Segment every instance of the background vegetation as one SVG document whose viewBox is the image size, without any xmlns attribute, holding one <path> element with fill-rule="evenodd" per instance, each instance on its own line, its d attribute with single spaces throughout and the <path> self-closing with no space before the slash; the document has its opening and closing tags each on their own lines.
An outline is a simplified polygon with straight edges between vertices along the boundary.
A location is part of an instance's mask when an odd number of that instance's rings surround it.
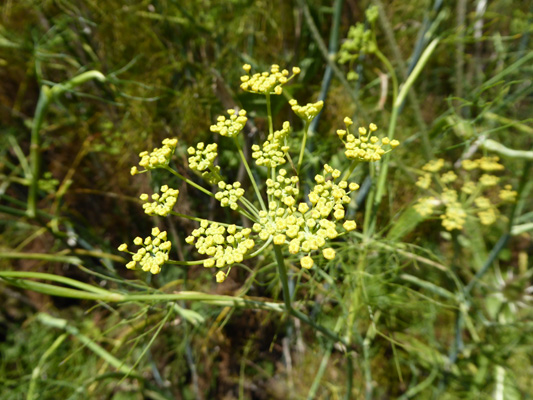
<svg viewBox="0 0 533 400">
<path fill-rule="evenodd" d="M 7 0 L 0 5 L 0 289 L 0 399 L 257 399 L 316 398 L 525 399 L 533 397 L 532 258 L 533 203 L 531 192 L 533 69 L 533 5 L 527 1 L 436 1 L 208 0 L 157 1 Z M 244 62 L 262 71 L 275 62 L 283 67 L 299 66 L 303 73 L 286 89 L 301 102 L 325 99 L 324 111 L 314 125 L 305 167 L 310 171 L 341 154 L 335 131 L 349 115 L 358 126 L 374 122 L 386 133 L 393 119 L 401 146 L 394 152 L 372 239 L 364 241 L 360 230 L 338 242 L 336 263 L 303 273 L 295 265 L 292 283 L 301 309 L 331 329 L 351 331 L 355 349 L 344 348 L 283 313 L 193 301 L 150 301 L 132 296 L 121 302 L 99 296 L 74 299 L 50 295 L 50 285 L 80 283 L 79 289 L 99 295 L 108 290 L 127 296 L 195 291 L 216 295 L 249 296 L 281 303 L 281 286 L 268 258 L 233 271 L 224 284 L 215 284 L 211 269 L 168 267 L 157 277 L 127 271 L 116 247 L 158 225 L 171 233 L 176 259 L 191 260 L 198 256 L 182 239 L 196 226 L 186 219 L 154 219 L 144 215 L 137 196 L 170 181 L 157 171 L 133 179 L 128 172 L 139 152 L 152 149 L 167 137 L 179 137 L 176 169 L 195 180 L 186 167 L 186 148 L 200 140 L 215 141 L 208 128 L 220 113 L 237 105 L 251 111 L 256 132 L 246 132 L 249 143 L 264 135 L 266 121 L 261 102 L 237 89 Z M 489 228 L 473 224 L 457 234 L 442 231 L 439 220 L 421 220 L 411 208 L 421 193 L 415 185 L 417 170 L 434 156 L 450 162 L 485 154 L 501 156 L 506 169 L 501 178 L 518 190 L 517 204 L 501 210 L 501 219 Z M 374 33 L 382 58 L 372 51 L 361 51 L 347 64 L 338 63 L 337 51 L 357 22 Z M 232 217 L 177 181 L 180 193 L 177 210 L 183 213 L 221 219 Z M 392 75 L 404 83 L 434 39 L 438 40 L 404 102 L 394 104 Z M 355 171 L 362 188 L 349 211 L 362 227 L 370 170 L 362 168 Z M 239 167 L 232 149 L 220 140 L 220 166 Z M 282 101 L 274 102 L 278 124 L 291 117 L 289 106 Z M 377 5 L 380 15 L 373 24 L 365 18 L 365 9 Z M 87 71 L 100 71 L 82 82 L 74 79 Z"/>
</svg>

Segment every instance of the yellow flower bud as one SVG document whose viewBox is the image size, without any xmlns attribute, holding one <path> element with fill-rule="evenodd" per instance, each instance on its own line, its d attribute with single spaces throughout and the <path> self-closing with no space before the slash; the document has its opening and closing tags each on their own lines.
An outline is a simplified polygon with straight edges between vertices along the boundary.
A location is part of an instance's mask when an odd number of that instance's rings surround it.
<svg viewBox="0 0 533 400">
<path fill-rule="evenodd" d="M 280 245 L 284 244 L 285 240 L 285 235 L 281 234 L 277 234 L 279 235 L 274 236 L 273 241 L 275 245 Z"/>
<path fill-rule="evenodd" d="M 225 281 L 226 277 L 226 273 L 222 271 L 219 271 L 216 275 L 216 281 L 217 283 L 221 283 Z"/>
<path fill-rule="evenodd" d="M 323 257 L 328 260 L 331 260 L 335 258 L 336 253 L 334 249 L 332 248 L 325 248 L 327 249 L 323 249 Z"/>
<path fill-rule="evenodd" d="M 350 231 L 355 230 L 357 226 L 355 221 L 351 220 L 348 220 L 344 222 L 343 226 L 346 231 Z"/>
<path fill-rule="evenodd" d="M 313 259 L 309 256 L 304 256 L 306 257 L 301 258 L 300 262 L 302 267 L 306 269 L 310 269 L 314 264 L 314 263 Z"/>
</svg>

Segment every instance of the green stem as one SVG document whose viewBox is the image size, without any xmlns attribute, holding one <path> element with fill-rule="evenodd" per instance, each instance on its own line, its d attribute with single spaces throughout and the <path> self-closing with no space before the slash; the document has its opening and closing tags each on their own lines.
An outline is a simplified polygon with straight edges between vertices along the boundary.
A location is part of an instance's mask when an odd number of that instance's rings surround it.
<svg viewBox="0 0 533 400">
<path fill-rule="evenodd" d="M 162 168 L 170 172 L 174 175 L 188 184 L 192 186 L 206 194 L 214 198 L 214 194 L 210 192 L 210 191 L 190 180 L 171 168 L 167 165 Z"/>
<path fill-rule="evenodd" d="M 374 202 L 376 193 L 375 186 L 375 169 L 373 164 L 369 164 L 369 172 L 372 184 L 366 201 L 365 215 L 363 227 L 363 234 L 365 239 L 369 239 L 371 228 L 373 232 L 373 226 L 375 219 L 375 215 Z"/>
<path fill-rule="evenodd" d="M 25 259 L 40 260 L 48 262 L 57 262 L 73 264 L 79 264 L 82 262 L 78 257 L 61 255 L 50 254 L 34 253 L 27 253 L 5 252 L 0 252 L 0 259 Z"/>
<path fill-rule="evenodd" d="M 306 142 L 307 140 L 310 123 L 311 122 L 307 121 L 305 123 L 304 130 L 304 134 L 302 142 L 298 161 L 296 174 L 299 176 L 299 174 L 303 160 L 304 153 L 306 146 Z"/>
<path fill-rule="evenodd" d="M 30 155 L 31 179 L 28 197 L 27 210 L 27 214 L 30 218 L 34 218 L 36 215 L 36 205 L 37 199 L 38 183 L 40 172 L 41 155 L 40 144 L 40 134 L 41 126 L 43 122 L 51 99 L 50 88 L 44 85 L 43 84 L 39 97 L 32 126 L 31 133 Z"/>
<path fill-rule="evenodd" d="M 248 210 L 253 214 L 256 219 L 259 219 L 259 212 L 255 206 L 247 199 L 244 196 L 239 199 Z"/>
<path fill-rule="evenodd" d="M 280 245 L 274 245 L 275 256 L 277 264 L 279 275 L 281 281 L 284 300 L 285 308 L 286 312 L 302 321 L 323 334 L 335 342 L 347 346 L 349 345 L 334 332 L 310 319 L 309 317 L 298 310 L 294 309 L 292 306 L 287 274 L 284 260 Z"/>
<path fill-rule="evenodd" d="M 398 96 L 394 105 L 397 109 L 403 103 L 408 92 L 411 87 L 414 83 L 425 66 L 440 40 L 437 38 L 432 41 L 427 47 L 424 51 L 420 58 L 420 59 L 407 79 L 400 89 Z"/>
<path fill-rule="evenodd" d="M 130 367 L 122 361 L 118 359 L 102 347 L 86 336 L 79 332 L 79 331 L 76 327 L 69 325 L 67 321 L 63 319 L 56 318 L 44 313 L 40 313 L 37 318 L 46 325 L 62 329 L 75 337 L 88 348 L 103 359 L 109 364 L 125 375 L 131 375 L 132 368 Z"/>
<path fill-rule="evenodd" d="M 343 175 L 342 180 L 346 181 L 351 175 L 356 167 L 360 162 L 360 161 L 356 159 L 357 160 L 353 160 L 348 169 Z"/>
<path fill-rule="evenodd" d="M 240 145 L 236 137 L 234 137 L 234 142 L 236 146 L 244 166 L 249 176 L 250 180 L 260 204 L 262 209 L 266 211 L 266 207 L 258 187 L 255 179 L 244 154 Z"/>
<path fill-rule="evenodd" d="M 105 76 L 98 71 L 86 71 L 64 83 L 57 84 L 50 88 L 46 85 L 42 85 L 32 125 L 30 151 L 31 180 L 28 197 L 27 210 L 27 214 L 31 219 L 36 216 L 36 209 L 38 185 L 40 174 L 41 155 L 40 142 L 40 131 L 50 103 L 56 98 L 65 92 L 71 90 L 87 81 L 95 79 L 102 82 L 106 80 Z"/>
<path fill-rule="evenodd" d="M 26 400 L 33 400 L 39 398 L 37 394 L 38 393 L 34 393 L 37 385 L 37 381 L 42 372 L 44 365 L 46 361 L 57 349 L 63 342 L 64 340 L 68 338 L 68 334 L 65 333 L 56 338 L 56 339 L 53 343 L 43 354 L 39 360 L 37 366 L 33 369 Z"/>
<path fill-rule="evenodd" d="M 397 98 L 398 94 L 398 82 L 396 74 L 394 69 L 392 65 L 386 56 L 376 47 L 375 53 L 376 55 L 385 66 L 387 69 L 391 77 L 392 81 L 393 96 L 392 100 L 392 104 L 394 104 Z"/>
<path fill-rule="evenodd" d="M 185 266 L 192 266 L 204 264 L 203 263 L 204 260 L 188 261 L 181 261 L 169 260 L 164 263 L 166 264 L 176 265 Z"/>
<path fill-rule="evenodd" d="M 273 135 L 273 120 L 272 116 L 271 105 L 270 94 L 266 94 L 265 97 L 266 95 L 267 114 L 268 123 L 269 129 L 269 134 L 272 135 Z"/>
<path fill-rule="evenodd" d="M 199 292 L 185 291 L 178 293 L 167 294 L 161 293 L 150 293 L 131 295 L 127 295 L 109 291 L 68 278 L 50 274 L 34 272 L 18 271 L 0 271 L 0 278 L 14 286 L 56 296 L 92 300 L 112 302 L 122 302 L 139 301 L 143 302 L 184 301 L 197 301 L 212 305 L 227 306 L 244 307 L 269 310 L 283 313 L 284 309 L 281 304 L 272 302 L 264 302 L 256 300 L 232 296 L 207 294 Z M 63 283 L 75 287 L 85 289 L 85 291 L 72 289 L 63 287 L 34 281 L 28 279 L 44 279 Z"/>
<path fill-rule="evenodd" d="M 271 235 L 266 242 L 257 250 L 253 253 L 249 254 L 250 255 L 243 257 L 246 259 L 248 259 L 256 257 L 258 255 L 272 242 L 273 238 Z"/>
</svg>

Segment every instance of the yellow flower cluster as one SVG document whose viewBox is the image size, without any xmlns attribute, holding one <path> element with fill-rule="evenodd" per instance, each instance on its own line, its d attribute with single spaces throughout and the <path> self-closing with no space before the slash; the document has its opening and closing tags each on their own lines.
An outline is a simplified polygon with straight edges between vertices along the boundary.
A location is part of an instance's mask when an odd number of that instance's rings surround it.
<svg viewBox="0 0 533 400">
<path fill-rule="evenodd" d="M 311 268 L 314 262 L 309 253 L 323 248 L 328 240 L 336 238 L 339 234 L 336 222 L 328 219 L 333 214 L 334 221 L 344 219 L 345 211 L 343 205 L 350 202 L 349 194 L 359 188 L 357 184 L 344 181 L 334 182 L 340 176 L 341 172 L 325 164 L 323 173 L 314 177 L 317 183 L 308 196 L 311 207 L 306 202 L 301 202 L 296 206 L 297 189 L 298 177 L 287 178 L 285 169 L 280 170 L 275 182 L 271 180 L 267 181 L 267 192 L 272 198 L 269 204 L 269 211 L 261 211 L 259 222 L 253 225 L 253 229 L 262 241 L 271 238 L 276 245 L 288 244 L 290 254 L 297 254 L 301 252 L 305 254 L 300 261 L 303 268 Z M 329 247 L 321 251 L 324 258 L 330 260 L 335 257 L 335 251 Z M 356 229 L 356 221 L 345 221 L 343 225 L 346 232 Z M 329 174 L 333 178 L 329 180 Z"/>
<path fill-rule="evenodd" d="M 148 202 L 143 204 L 143 208 L 146 214 L 151 215 L 167 216 L 172 210 L 177 200 L 179 194 L 179 190 L 170 188 L 166 185 L 163 185 L 160 190 L 162 195 L 155 193 L 151 195 L 153 202 Z M 139 198 L 143 201 L 149 201 L 149 194 L 142 194 Z"/>
<path fill-rule="evenodd" d="M 240 182 L 235 182 L 233 185 L 224 183 L 221 180 L 218 184 L 220 191 L 215 194 L 215 198 L 219 201 L 222 207 L 230 207 L 232 210 L 236 210 L 238 207 L 237 201 L 243 196 L 245 192 L 241 187 Z"/>
<path fill-rule="evenodd" d="M 483 157 L 475 160 L 464 160 L 461 165 L 464 171 L 460 178 L 454 171 L 450 170 L 443 172 L 445 165 L 444 159 L 432 160 L 422 167 L 422 171 L 416 185 L 425 190 L 429 190 L 433 195 L 420 198 L 414 208 L 417 213 L 424 217 L 428 217 L 436 213 L 442 221 L 442 226 L 449 231 L 462 229 L 469 216 L 476 216 L 482 225 L 491 225 L 497 221 L 499 203 L 482 194 L 488 189 L 496 186 L 501 178 L 484 172 L 476 181 L 471 179 L 477 169 L 483 172 L 501 171 L 504 167 L 499 161 L 499 157 Z M 514 202 L 517 194 L 510 185 L 506 185 L 499 193 L 500 202 Z"/>
<path fill-rule="evenodd" d="M 190 157 L 188 158 L 189 168 L 200 173 L 204 179 L 211 184 L 216 184 L 222 180 L 220 173 L 220 167 L 214 165 L 214 161 L 216 160 L 218 147 L 216 143 L 209 144 L 206 146 L 203 142 L 199 142 L 195 148 L 191 146 L 187 150 Z"/>
<path fill-rule="evenodd" d="M 511 185 L 506 185 L 505 184 L 504 189 L 500 190 L 499 195 L 500 200 L 504 201 L 505 202 L 516 202 L 517 192 L 513 190 Z"/>
<path fill-rule="evenodd" d="M 373 123 L 369 125 L 369 130 L 363 127 L 359 127 L 357 133 L 357 137 L 353 134 L 349 133 L 349 127 L 354 123 L 350 118 L 346 117 L 344 121 L 346 125 L 346 130 L 338 129 L 337 134 L 343 142 L 345 146 L 345 154 L 348 159 L 357 160 L 365 162 L 379 161 L 383 155 L 400 145 L 399 140 L 391 140 L 387 137 L 380 139 L 376 136 L 369 134 L 377 131 L 377 126 Z M 383 146 L 390 146 L 389 150 L 383 149 Z"/>
<path fill-rule="evenodd" d="M 255 241 L 249 237 L 252 231 L 248 228 L 239 228 L 235 225 L 225 226 L 214 222 L 210 222 L 203 220 L 198 228 L 194 230 L 185 240 L 189 244 L 194 244 L 199 254 L 206 255 L 210 257 L 204 260 L 203 265 L 209 268 L 215 266 L 218 268 L 242 262 L 246 254 L 255 247 Z M 217 275 L 217 282 L 219 278 Z"/>
<path fill-rule="evenodd" d="M 297 100 L 293 99 L 289 101 L 292 109 L 295 113 L 297 115 L 305 121 L 308 122 L 312 121 L 320 112 L 322 110 L 324 103 L 323 101 L 319 101 L 315 103 L 310 103 L 304 106 L 299 106 Z"/>
<path fill-rule="evenodd" d="M 202 175 L 209 183 L 218 185 L 219 191 L 214 194 L 176 172 L 176 176 L 219 201 L 221 205 L 237 211 L 254 222 L 252 229 L 189 217 L 201 223 L 184 241 L 193 246 L 204 259 L 200 261 L 206 267 L 225 268 L 216 273 L 216 282 L 224 282 L 233 264 L 242 262 L 246 258 L 255 256 L 271 244 L 288 247 L 288 253 L 299 256 L 301 268 L 310 269 L 314 264 L 313 256 L 318 253 L 326 260 L 334 260 L 336 251 L 327 245 L 328 241 L 355 229 L 358 225 L 352 220 L 345 220 L 346 206 L 351 200 L 349 195 L 360 187 L 355 183 L 348 183 L 347 179 L 358 161 L 378 161 L 385 154 L 400 144 L 397 140 L 380 139 L 372 134 L 378 129 L 371 123 L 368 128 L 360 127 L 356 133 L 349 133 L 349 127 L 354 124 L 349 118 L 345 118 L 346 130 L 336 131 L 346 147 L 345 154 L 352 162 L 345 178 L 341 179 L 341 171 L 326 164 L 321 172 L 314 177 L 315 183 L 303 200 L 298 176 L 289 176 L 287 169 L 278 168 L 289 161 L 289 136 L 291 129 L 289 122 L 284 122 L 280 130 L 273 131 L 271 109 L 269 106 L 269 133 L 263 144 L 253 144 L 251 155 L 257 165 L 270 168 L 266 186 L 266 201 L 244 156 L 237 136 L 244 128 L 247 121 L 246 111 L 227 110 L 227 116 L 219 116 L 209 130 L 223 136 L 233 138 L 252 184 L 260 207 L 242 196 L 246 194 L 239 181 L 228 185 L 220 175 L 220 167 L 215 165 L 218 154 L 218 145 L 201 143 L 187 149 L 189 168 Z M 163 264 L 169 261 L 170 242 L 166 240 L 167 234 L 154 227 L 151 237 L 134 239 L 134 243 L 140 247 L 126 266 L 132 270 L 138 266 L 143 270 L 158 274 Z M 251 65 L 244 65 L 245 75 L 241 77 L 241 88 L 246 91 L 266 95 L 268 105 L 271 94 L 282 94 L 284 85 L 300 73 L 300 68 L 293 68 L 292 73 L 273 64 L 269 72 L 250 74 Z M 146 214 L 165 216 L 171 213 L 176 203 L 179 191 L 164 185 L 159 193 L 140 195 Z M 132 175 L 159 167 L 167 168 L 178 143 L 176 139 L 164 139 L 162 148 L 140 154 L 142 171 L 133 166 Z M 305 121 L 307 130 L 309 124 L 322 110 L 324 103 L 320 101 L 300 106 L 296 100 L 290 100 L 290 105 L 295 114 Z M 297 171 L 302 164 L 305 146 L 301 145 Z M 444 180 L 450 182 L 455 178 L 449 173 Z M 125 243 L 118 250 L 129 252 Z M 255 243 L 261 243 L 260 248 L 254 252 Z M 511 197 L 510 191 L 501 197 Z M 489 183 L 490 178 L 484 178 L 484 183 Z"/>
<path fill-rule="evenodd" d="M 449 231 L 456 229 L 462 229 L 466 221 L 467 214 L 462 205 L 458 200 L 458 193 L 454 190 L 448 189 L 444 189 L 441 197 L 443 202 L 445 206 L 445 213 L 439 217 L 442 219 L 442 224 L 445 229 Z"/>
<path fill-rule="evenodd" d="M 245 110 L 241 110 L 237 113 L 232 109 L 227 110 L 229 117 L 227 120 L 225 116 L 219 116 L 217 120 L 217 124 L 211 126 L 210 128 L 211 132 L 218 133 L 223 136 L 230 137 L 234 137 L 238 135 L 243 129 L 247 121 L 246 112 Z"/>
<path fill-rule="evenodd" d="M 141 160 L 138 165 L 144 168 L 144 170 L 139 171 L 136 166 L 132 167 L 130 171 L 131 175 L 135 175 L 141 173 L 154 169 L 167 166 L 169 163 L 171 158 L 175 151 L 178 141 L 177 139 L 171 139 L 167 138 L 162 141 L 163 146 L 160 148 L 154 148 L 152 152 L 145 151 L 140 153 L 139 156 Z"/>
<path fill-rule="evenodd" d="M 267 195 L 271 196 L 275 199 L 282 202 L 285 206 L 292 207 L 296 202 L 299 192 L 297 185 L 300 179 L 296 176 L 289 177 L 291 178 L 286 177 L 287 171 L 284 169 L 280 169 L 277 176 L 275 181 L 271 179 L 267 179 L 266 183 L 267 189 Z"/>
<path fill-rule="evenodd" d="M 499 157 L 495 156 L 486 156 L 476 160 L 462 160 L 462 166 L 465 170 L 469 170 L 480 169 L 484 171 L 490 172 L 499 171 L 503 170 L 505 167 L 499 163 Z"/>
<path fill-rule="evenodd" d="M 250 64 L 246 64 L 242 67 L 246 71 L 247 75 L 241 76 L 241 84 L 240 86 L 243 90 L 254 93 L 267 95 L 272 94 L 281 95 L 283 90 L 282 86 L 292 79 L 295 76 L 300 73 L 300 69 L 297 67 L 292 68 L 292 74 L 289 78 L 289 71 L 285 69 L 281 71 L 279 66 L 275 64 L 271 66 L 271 71 L 267 72 L 257 73 L 253 75 L 249 75 L 251 68 Z"/>
<path fill-rule="evenodd" d="M 151 236 L 146 237 L 144 240 L 140 237 L 134 238 L 134 245 L 141 246 L 136 253 L 129 252 L 126 244 L 121 244 L 118 248 L 119 251 L 127 252 L 132 255 L 132 260 L 125 265 L 129 269 L 136 269 L 138 263 L 143 271 L 157 274 L 161 272 L 161 267 L 169 258 L 168 254 L 171 248 L 171 242 L 167 240 L 167 231 L 162 232 L 156 227 L 152 229 Z"/>
<path fill-rule="evenodd" d="M 285 157 L 290 148 L 287 144 L 287 138 L 290 132 L 290 125 L 287 121 L 283 123 L 283 128 L 280 130 L 268 135 L 267 140 L 263 143 L 262 148 L 258 145 L 252 145 L 252 158 L 256 159 L 256 165 L 263 166 L 274 168 L 285 163 L 286 161 Z"/>
</svg>

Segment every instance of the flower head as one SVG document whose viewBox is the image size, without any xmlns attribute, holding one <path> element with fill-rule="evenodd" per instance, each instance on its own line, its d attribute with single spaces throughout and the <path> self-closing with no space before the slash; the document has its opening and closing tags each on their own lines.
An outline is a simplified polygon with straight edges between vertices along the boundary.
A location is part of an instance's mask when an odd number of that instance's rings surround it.
<svg viewBox="0 0 533 400">
<path fill-rule="evenodd" d="M 498 202 L 493 196 L 483 195 L 488 189 L 497 185 L 501 179 L 497 176 L 483 172 L 479 178 L 479 172 L 496 171 L 502 169 L 504 165 L 498 164 L 498 157 L 483 157 L 475 160 L 464 159 L 461 164 L 463 171 L 456 172 L 451 170 L 443 171 L 446 164 L 444 159 L 433 160 L 424 165 L 416 185 L 425 190 L 431 190 L 432 196 L 420 198 L 414 206 L 414 210 L 420 215 L 425 218 L 435 214 L 442 220 L 442 226 L 449 231 L 463 229 L 467 219 L 477 217 L 482 225 L 491 225 L 496 222 L 498 215 Z M 507 185 L 500 193 L 500 200 L 513 199 L 517 192 L 511 191 L 511 186 Z M 433 188 L 432 182 L 437 183 Z"/>
<path fill-rule="evenodd" d="M 224 116 L 219 116 L 215 125 L 211 125 L 210 130 L 223 136 L 230 137 L 234 137 L 243 130 L 247 121 L 246 112 L 245 110 L 241 110 L 237 113 L 232 109 L 227 110 L 229 117 L 228 119 Z"/>
<path fill-rule="evenodd" d="M 170 188 L 166 185 L 163 185 L 160 190 L 162 194 L 154 193 L 151 197 L 154 202 L 147 202 L 143 204 L 143 208 L 146 214 L 151 215 L 167 216 L 172 210 L 177 200 L 179 194 L 179 190 Z M 149 198 L 148 194 L 143 194 L 140 196 L 140 200 L 147 201 Z"/>
<path fill-rule="evenodd" d="M 155 274 L 160 273 L 161 267 L 169 258 L 169 252 L 171 248 L 171 242 L 167 240 L 167 232 L 165 231 L 161 232 L 157 227 L 152 229 L 151 236 L 148 236 L 144 239 L 138 237 L 134 240 L 134 244 L 141 247 L 135 253 L 129 252 L 126 244 L 122 244 L 118 249 L 120 251 L 124 251 L 132 254 L 132 261 L 126 264 L 127 269 L 137 269 L 138 265 L 143 271 Z"/>
<path fill-rule="evenodd" d="M 290 75 L 288 70 L 285 69 L 280 71 L 280 67 L 275 64 L 271 66 L 270 72 L 257 73 L 253 75 L 249 75 L 251 68 L 247 63 L 243 67 L 247 74 L 241 77 L 241 88 L 246 91 L 254 93 L 268 95 L 272 94 L 281 95 L 283 90 L 282 86 L 288 82 L 300 73 L 300 69 L 296 67 L 292 69 L 292 75 Z"/>
<path fill-rule="evenodd" d="M 356 135 L 349 133 L 349 128 L 352 123 L 351 119 L 345 118 L 346 130 L 337 130 L 337 134 L 345 146 L 345 154 L 348 159 L 366 162 L 379 161 L 383 155 L 389 152 L 400 144 L 398 140 L 390 140 L 387 136 L 381 139 L 374 135 L 370 135 L 370 132 L 375 132 L 378 127 L 374 124 L 370 124 L 369 129 L 362 127 L 359 128 Z M 385 145 L 388 149 L 383 148 Z"/>
<path fill-rule="evenodd" d="M 144 168 L 144 170 L 139 171 L 136 166 L 131 169 L 131 174 L 134 175 L 158 168 L 165 167 L 169 164 L 171 158 L 175 151 L 178 141 L 177 139 L 170 139 L 168 138 L 163 140 L 161 148 L 154 148 L 151 152 L 145 151 L 140 153 L 139 156 L 141 159 L 138 165 Z"/>
</svg>

